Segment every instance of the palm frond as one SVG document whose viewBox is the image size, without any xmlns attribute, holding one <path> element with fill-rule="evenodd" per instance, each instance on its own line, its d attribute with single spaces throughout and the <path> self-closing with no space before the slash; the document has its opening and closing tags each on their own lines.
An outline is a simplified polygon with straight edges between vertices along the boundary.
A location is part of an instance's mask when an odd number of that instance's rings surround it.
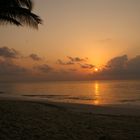
<svg viewBox="0 0 140 140">
<path fill-rule="evenodd" d="M 0 7 L 25 7 L 31 10 L 32 10 L 33 2 L 30 0 L 0 0 Z"/>
<path fill-rule="evenodd" d="M 33 4 L 31 0 L 16 0 L 14 1 L 20 5 L 20 6 L 24 6 L 30 9 L 31 10 L 32 10 Z"/>
<path fill-rule="evenodd" d="M 1 8 L 0 11 L 0 15 L 4 16 L 5 15 L 7 17 L 9 17 L 13 19 L 18 21 L 19 23 L 23 24 L 36 28 L 38 28 L 38 24 L 41 24 L 42 22 L 42 21 L 39 16 L 38 16 L 34 14 L 29 10 L 25 8 L 14 7 L 10 7 L 12 8 L 2 10 Z"/>
<path fill-rule="evenodd" d="M 32 10 L 32 6 L 33 4 L 31 0 L 0 0 L 0 22 L 3 23 L 8 23 L 8 20 L 10 24 L 14 24 L 18 26 L 25 25 L 27 25 L 31 27 L 38 28 L 38 24 L 41 24 L 42 22 L 41 18 L 37 15 L 31 12 Z"/>
<path fill-rule="evenodd" d="M 0 16 L 0 20 L 1 22 L 0 23 L 3 24 L 9 24 L 7 23 L 13 24 L 18 26 L 22 26 L 21 23 L 14 19 L 9 17 L 4 16 Z"/>
</svg>

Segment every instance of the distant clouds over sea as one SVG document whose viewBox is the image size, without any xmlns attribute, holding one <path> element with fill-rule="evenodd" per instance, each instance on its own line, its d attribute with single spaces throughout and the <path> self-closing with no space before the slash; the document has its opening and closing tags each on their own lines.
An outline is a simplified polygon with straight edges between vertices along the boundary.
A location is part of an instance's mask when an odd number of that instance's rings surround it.
<svg viewBox="0 0 140 140">
<path fill-rule="evenodd" d="M 108 61 L 105 65 L 98 68 L 96 65 L 89 63 L 89 58 L 81 58 L 77 56 L 76 57 L 68 56 L 62 60 L 58 58 L 55 62 L 48 62 L 46 58 L 42 58 L 42 57 L 35 53 L 32 53 L 27 56 L 25 56 L 20 52 L 17 50 L 7 47 L 0 47 L 0 81 L 13 81 L 15 80 L 28 81 L 37 80 L 35 81 L 56 80 L 82 80 L 103 79 L 140 79 L 140 55 L 138 55 L 132 58 L 128 58 L 128 56 L 127 55 L 117 56 Z M 96 67 L 96 72 L 95 70 Z"/>
</svg>

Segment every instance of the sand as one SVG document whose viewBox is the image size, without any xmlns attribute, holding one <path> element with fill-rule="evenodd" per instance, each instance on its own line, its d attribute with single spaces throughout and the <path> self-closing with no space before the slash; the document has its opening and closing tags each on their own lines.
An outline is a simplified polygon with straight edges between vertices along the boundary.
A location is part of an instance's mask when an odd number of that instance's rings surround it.
<svg viewBox="0 0 140 140">
<path fill-rule="evenodd" d="M 71 104 L 61 103 L 56 103 L 47 101 L 27 100 L 13 99 L 9 99 L 1 98 L 0 101 L 0 140 L 140 140 L 140 108 L 132 108 L 126 107 L 122 108 L 118 107 L 101 107 L 96 106 Z"/>
</svg>

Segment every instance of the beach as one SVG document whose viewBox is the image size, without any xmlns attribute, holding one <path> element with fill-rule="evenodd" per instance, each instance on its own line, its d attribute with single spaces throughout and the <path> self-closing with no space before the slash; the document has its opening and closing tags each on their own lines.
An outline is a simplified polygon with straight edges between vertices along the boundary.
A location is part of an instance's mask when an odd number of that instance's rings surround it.
<svg viewBox="0 0 140 140">
<path fill-rule="evenodd" d="M 0 98 L 0 139 L 3 140 L 47 140 L 45 139 L 52 140 L 140 140 L 140 134 L 139 132 L 140 128 L 140 109 L 136 108 L 124 107 L 122 108 L 118 106 L 110 107 L 97 106 L 76 104 L 60 103 L 45 101 L 27 99 L 5 98 Z"/>
<path fill-rule="evenodd" d="M 42 1 L 36 0 L 0 0 L 0 85 L 0 140 L 140 140 L 140 35 L 140 0 L 46 0 Z"/>
</svg>

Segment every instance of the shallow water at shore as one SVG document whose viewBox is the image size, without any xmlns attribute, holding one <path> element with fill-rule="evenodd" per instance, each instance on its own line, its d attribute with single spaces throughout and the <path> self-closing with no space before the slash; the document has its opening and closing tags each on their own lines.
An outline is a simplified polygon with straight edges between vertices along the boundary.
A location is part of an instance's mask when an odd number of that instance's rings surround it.
<svg viewBox="0 0 140 140">
<path fill-rule="evenodd" d="M 32 98 L 47 99 L 53 101 L 65 102 L 74 103 L 90 104 L 99 105 L 110 105 L 115 104 L 128 105 L 126 104 L 133 105 L 140 105 L 140 81 L 131 80 L 125 81 L 121 81 L 117 80 L 119 81 L 85 81 L 55 82 L 50 82 L 30 83 L 0 83 L 0 91 L 1 95 L 5 94 L 7 95 L 20 96 Z"/>
</svg>

